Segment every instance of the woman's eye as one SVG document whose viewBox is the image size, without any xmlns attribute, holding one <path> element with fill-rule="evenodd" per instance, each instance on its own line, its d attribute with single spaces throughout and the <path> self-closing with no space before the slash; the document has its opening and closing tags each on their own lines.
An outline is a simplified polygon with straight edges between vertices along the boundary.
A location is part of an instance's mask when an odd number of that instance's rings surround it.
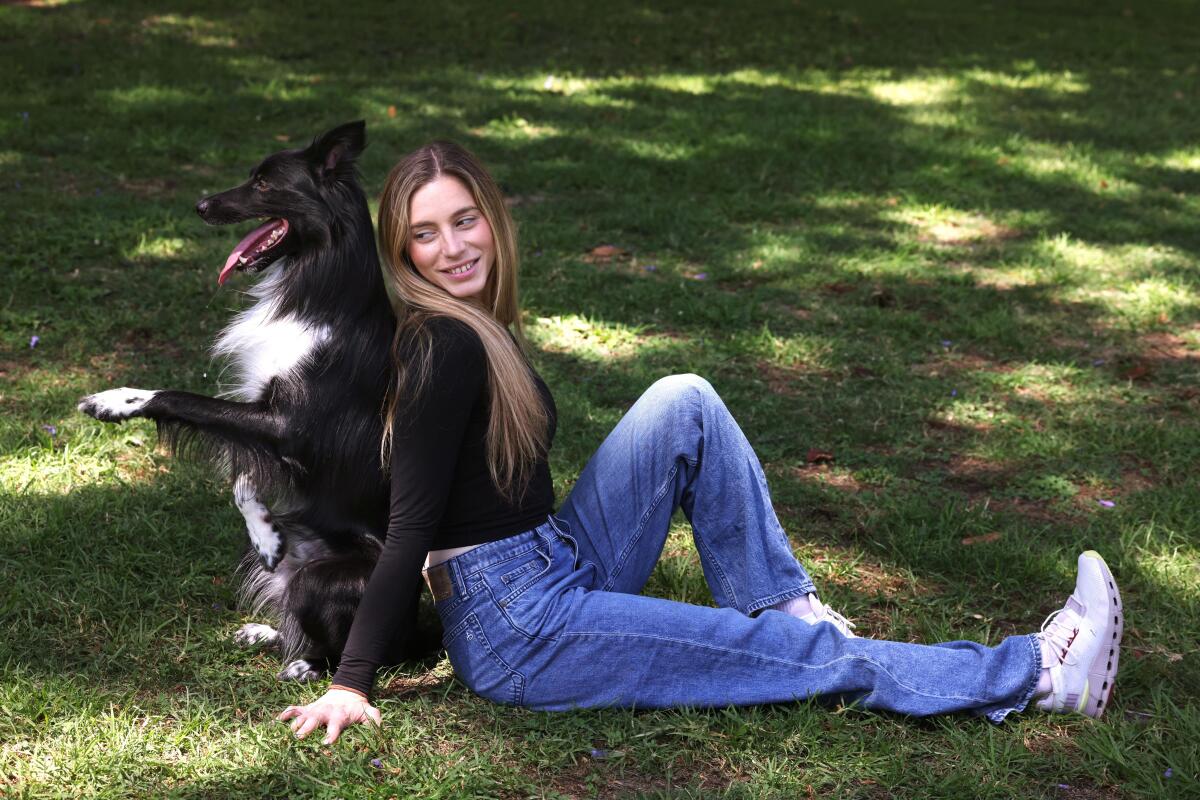
<svg viewBox="0 0 1200 800">
<path fill-rule="evenodd" d="M 477 218 L 473 216 L 462 217 L 458 222 L 458 227 L 469 227 L 474 224 Z"/>
<path fill-rule="evenodd" d="M 419 231 L 414 236 L 414 240 L 418 242 L 426 242 L 432 240 L 432 232 L 428 231 Z"/>
</svg>

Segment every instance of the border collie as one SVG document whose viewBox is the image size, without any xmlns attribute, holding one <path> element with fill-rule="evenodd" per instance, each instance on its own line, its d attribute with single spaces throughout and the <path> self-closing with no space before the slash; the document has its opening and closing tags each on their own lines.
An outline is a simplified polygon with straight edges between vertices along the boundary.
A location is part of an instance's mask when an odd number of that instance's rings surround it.
<svg viewBox="0 0 1200 800">
<path fill-rule="evenodd" d="M 245 184 L 199 200 L 195 210 L 208 224 L 225 225 L 266 218 L 237 244 L 218 275 L 220 285 L 234 272 L 263 273 L 249 293 L 255 302 L 233 319 L 214 344 L 213 355 L 225 360 L 235 380 L 219 399 L 175 390 L 113 389 L 84 397 L 78 409 L 100 420 L 112 422 L 141 416 L 155 420 L 161 438 L 176 450 L 198 449 L 224 466 L 232 481 L 234 501 L 244 517 L 252 547 L 242 562 L 242 597 L 256 615 L 265 611 L 279 620 L 278 629 L 259 624 L 243 625 L 235 639 L 245 645 L 278 645 L 286 662 L 279 679 L 311 681 L 338 664 L 363 589 L 381 550 L 387 522 L 389 485 L 380 465 L 383 403 L 392 375 L 390 349 L 395 327 L 381 272 L 367 202 L 358 181 L 355 161 L 365 147 L 365 124 L 358 120 L 319 135 L 308 148 L 275 152 L 253 168 Z M 397 643 L 394 660 L 426 656 L 437 647 L 433 631 L 419 629 L 414 618 L 407 641 Z"/>
</svg>

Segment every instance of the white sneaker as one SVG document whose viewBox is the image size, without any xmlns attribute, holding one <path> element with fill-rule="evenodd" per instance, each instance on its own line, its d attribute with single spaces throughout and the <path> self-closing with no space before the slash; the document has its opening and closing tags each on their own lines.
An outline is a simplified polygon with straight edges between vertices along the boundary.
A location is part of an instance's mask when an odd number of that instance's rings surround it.
<svg viewBox="0 0 1200 800">
<path fill-rule="evenodd" d="M 836 628 L 847 638 L 858 638 L 852 631 L 856 626 L 840 613 L 821 603 L 816 594 L 809 594 L 807 598 L 811 607 L 811 612 L 798 617 L 812 626 L 822 622 L 828 622 Z"/>
<path fill-rule="evenodd" d="M 1064 607 L 1046 619 L 1038 638 L 1055 657 L 1042 667 L 1049 669 L 1052 690 L 1036 703 L 1039 709 L 1055 713 L 1079 713 L 1095 718 L 1100 717 L 1110 698 L 1115 682 L 1123 624 L 1123 612 L 1119 593 L 1110 571 L 1100 554 L 1089 550 L 1079 556 L 1076 588 Z"/>
</svg>

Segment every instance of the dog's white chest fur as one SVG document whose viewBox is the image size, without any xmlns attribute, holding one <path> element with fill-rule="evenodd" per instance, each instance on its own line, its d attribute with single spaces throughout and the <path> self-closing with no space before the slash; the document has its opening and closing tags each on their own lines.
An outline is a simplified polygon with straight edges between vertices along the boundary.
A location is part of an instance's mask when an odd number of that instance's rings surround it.
<svg viewBox="0 0 1200 800">
<path fill-rule="evenodd" d="M 245 402 L 257 401 L 273 378 L 285 376 L 304 362 L 330 335 L 329 327 L 306 324 L 292 315 L 277 316 L 275 302 L 269 293 L 259 294 L 281 276 L 273 274 L 268 276 L 251 292 L 261 298 L 253 306 L 238 314 L 217 340 L 213 348 L 213 356 L 227 359 L 234 378 L 231 384 L 222 383 L 221 395 Z"/>
</svg>

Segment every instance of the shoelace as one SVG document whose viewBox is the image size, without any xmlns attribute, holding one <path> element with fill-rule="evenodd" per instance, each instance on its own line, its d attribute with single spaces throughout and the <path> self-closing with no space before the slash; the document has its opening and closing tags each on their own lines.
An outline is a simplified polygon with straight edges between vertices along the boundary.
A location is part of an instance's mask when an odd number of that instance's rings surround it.
<svg viewBox="0 0 1200 800">
<path fill-rule="evenodd" d="M 1073 665 L 1077 662 L 1068 660 L 1075 657 L 1069 650 L 1070 645 L 1080 629 L 1081 618 L 1073 609 L 1063 608 L 1050 614 L 1043 623 L 1040 631 L 1037 635 L 1040 641 L 1046 642 L 1054 653 L 1058 656 L 1060 664 L 1068 664 Z M 1075 620 L 1075 624 L 1070 624 L 1061 618 L 1068 615 Z"/>
<path fill-rule="evenodd" d="M 816 615 L 817 621 L 827 621 L 840 629 L 846 634 L 857 626 L 840 613 L 825 605 L 820 614 Z"/>
</svg>

